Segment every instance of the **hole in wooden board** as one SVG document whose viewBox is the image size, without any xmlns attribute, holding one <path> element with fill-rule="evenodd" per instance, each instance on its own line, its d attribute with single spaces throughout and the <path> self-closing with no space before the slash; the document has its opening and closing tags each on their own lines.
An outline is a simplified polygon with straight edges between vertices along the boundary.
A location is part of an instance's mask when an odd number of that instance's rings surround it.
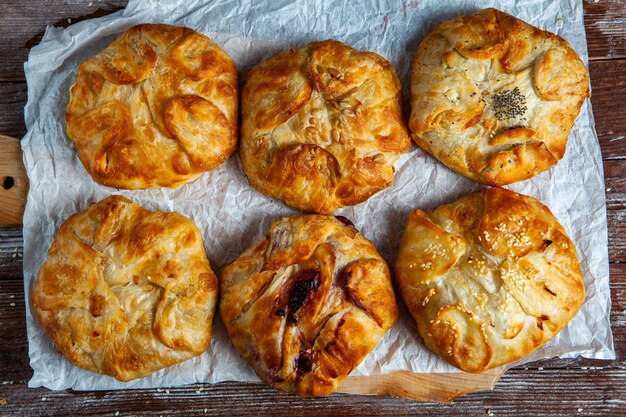
<svg viewBox="0 0 626 417">
<path fill-rule="evenodd" d="M 2 185 L 5 190 L 8 190 L 14 187 L 15 183 L 14 177 L 8 176 L 2 180 Z"/>
</svg>

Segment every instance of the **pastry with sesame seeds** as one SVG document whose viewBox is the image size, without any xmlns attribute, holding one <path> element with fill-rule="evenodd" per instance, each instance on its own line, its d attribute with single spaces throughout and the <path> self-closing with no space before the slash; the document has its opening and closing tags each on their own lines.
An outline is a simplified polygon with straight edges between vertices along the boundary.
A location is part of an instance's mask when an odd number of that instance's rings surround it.
<svg viewBox="0 0 626 417">
<path fill-rule="evenodd" d="M 347 218 L 318 215 L 300 215 L 281 218 L 274 221 L 266 237 L 255 243 L 223 271 L 220 280 L 220 315 L 234 346 L 260 377 L 272 387 L 304 396 L 321 396 L 333 393 L 339 384 L 376 346 L 381 338 L 397 321 L 398 311 L 388 266 L 371 242 L 362 236 Z"/>
<path fill-rule="evenodd" d="M 532 26 L 512 16 L 495 9 L 486 9 L 472 15 L 458 17 L 440 24 L 420 43 L 414 60 L 411 87 L 411 113 L 409 126 L 413 140 L 422 148 L 453 170 L 476 181 L 492 185 L 503 185 L 530 178 L 554 166 L 564 155 L 569 134 L 583 103 L 590 93 L 588 69 L 566 40 L 556 35 Z"/>
<path fill-rule="evenodd" d="M 307 212 L 330 214 L 341 207 L 359 204 L 392 184 L 394 177 L 394 163 L 400 155 L 408 151 L 411 143 L 402 110 L 401 84 L 392 65 L 382 57 L 372 52 L 358 51 L 338 41 L 326 40 L 278 53 L 249 71 L 242 95 L 242 132 L 240 153 L 243 169 L 251 185 L 267 195 L 282 200 L 288 205 Z"/>
<path fill-rule="evenodd" d="M 34 285 L 31 298 L 38 321 L 59 352 L 75 365 L 86 370 L 112 376 L 123 382 L 147 376 L 159 370 L 199 355 L 206 350 L 212 337 L 212 321 L 217 301 L 218 281 L 209 264 L 200 232 L 192 221 L 178 213 L 149 211 L 123 197 L 113 195 L 69 217 L 58 231 Z"/>
<path fill-rule="evenodd" d="M 548 208 L 535 199 L 500 188 L 492 188 L 471 193 L 450 204 L 443 205 L 430 212 L 417 209 L 410 214 L 395 266 L 395 278 L 402 297 L 417 324 L 417 328 L 427 347 L 455 366 L 467 372 L 481 372 L 523 358 L 553 338 L 577 313 L 586 297 L 583 278 L 575 247 L 558 221 Z"/>
</svg>

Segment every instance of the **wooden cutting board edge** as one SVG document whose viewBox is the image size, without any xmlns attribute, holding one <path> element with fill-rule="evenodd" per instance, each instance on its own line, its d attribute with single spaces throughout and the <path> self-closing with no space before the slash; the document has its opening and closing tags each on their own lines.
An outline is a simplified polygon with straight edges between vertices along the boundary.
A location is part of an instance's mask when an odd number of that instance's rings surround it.
<svg viewBox="0 0 626 417">
<path fill-rule="evenodd" d="M 28 178 L 23 163 L 20 141 L 14 138 L 0 134 L 0 226 L 13 225 L 21 225 L 29 186 Z"/>
<path fill-rule="evenodd" d="M 455 373 L 432 373 L 418 374 L 407 371 L 397 371 L 385 374 L 369 376 L 355 376 L 349 377 L 338 387 L 338 392 L 345 393 L 367 395 L 385 395 L 414 400 L 434 402 L 448 402 L 463 394 L 483 390 L 491 390 L 504 372 L 502 369 L 494 369 L 481 374 L 473 374 L 461 372 Z M 0 134 L 0 226 L 21 225 L 29 186 L 28 178 L 24 169 L 20 140 Z"/>
</svg>

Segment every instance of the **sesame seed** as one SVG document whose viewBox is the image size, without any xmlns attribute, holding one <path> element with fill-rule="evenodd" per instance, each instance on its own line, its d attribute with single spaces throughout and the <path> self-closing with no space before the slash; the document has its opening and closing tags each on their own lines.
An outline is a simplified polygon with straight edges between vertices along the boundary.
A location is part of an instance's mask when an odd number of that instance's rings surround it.
<svg viewBox="0 0 626 417">
<path fill-rule="evenodd" d="M 519 116 L 523 116 L 528 109 L 525 96 L 521 93 L 518 87 L 516 87 L 512 90 L 507 90 L 494 94 L 493 99 L 494 112 L 497 119 L 501 121 L 514 118 Z"/>
</svg>

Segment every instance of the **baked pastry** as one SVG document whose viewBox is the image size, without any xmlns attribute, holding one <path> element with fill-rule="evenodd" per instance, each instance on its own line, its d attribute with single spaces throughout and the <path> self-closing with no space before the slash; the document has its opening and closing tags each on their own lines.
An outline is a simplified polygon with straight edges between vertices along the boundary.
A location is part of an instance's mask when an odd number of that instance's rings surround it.
<svg viewBox="0 0 626 417">
<path fill-rule="evenodd" d="M 567 42 L 557 35 L 541 30 L 496 9 L 485 9 L 473 15 L 463 16 L 444 22 L 433 30 L 420 45 L 413 63 L 410 128 L 415 142 L 450 168 L 471 179 L 491 185 L 502 185 L 530 178 L 552 167 L 563 157 L 569 133 L 585 99 L 589 97 L 589 80 L 587 68 Z"/>
<path fill-rule="evenodd" d="M 329 214 L 341 207 L 361 203 L 377 192 L 390 186 L 393 181 L 395 160 L 410 148 L 410 141 L 402 113 L 401 86 L 393 68 L 385 59 L 374 53 L 357 51 L 339 41 L 328 40 L 312 43 L 302 48 L 281 52 L 254 68 L 248 73 L 242 96 L 242 132 L 240 154 L 244 170 L 250 183 L 263 193 L 282 200 L 288 205 L 309 212 Z"/>
<path fill-rule="evenodd" d="M 585 293 L 582 274 L 574 245 L 550 210 L 535 199 L 500 188 L 492 188 L 467 195 L 451 204 L 443 205 L 428 213 L 417 209 L 410 214 L 395 267 L 395 277 L 403 299 L 417 323 L 417 328 L 427 347 L 458 368 L 470 372 L 479 372 L 520 359 L 534 351 L 553 337 L 575 316 L 584 301 Z"/>
<path fill-rule="evenodd" d="M 123 382 L 139 378 L 203 353 L 209 344 L 212 334 L 212 321 L 217 299 L 217 278 L 210 268 L 199 231 L 192 221 L 179 214 L 146 210 L 121 196 L 111 196 L 71 216 L 59 229 L 37 278 L 32 294 L 32 301 L 38 320 L 59 351 L 76 366 L 95 372 L 110 375 Z"/>
<path fill-rule="evenodd" d="M 68 136 L 74 143 L 84 167 L 97 183 L 117 188 L 136 189 L 155 187 L 173 187 L 192 180 L 223 163 L 235 150 L 237 141 L 238 115 L 238 84 L 235 64 L 225 52 L 208 38 L 187 28 L 156 24 L 142 24 L 129 29 L 103 50 L 79 66 L 76 82 L 70 90 L 70 99 L 66 115 Z"/>
<path fill-rule="evenodd" d="M 382 336 L 397 321 L 398 311 L 387 265 L 370 242 L 361 235 L 347 219 L 318 215 L 302 215 L 281 218 L 274 221 L 266 238 L 254 244 L 224 270 L 220 282 L 220 314 L 233 344 L 258 375 L 271 386 L 303 396 L 318 396 L 332 394 L 337 386 L 362 360 L 375 347 Z"/>
</svg>

